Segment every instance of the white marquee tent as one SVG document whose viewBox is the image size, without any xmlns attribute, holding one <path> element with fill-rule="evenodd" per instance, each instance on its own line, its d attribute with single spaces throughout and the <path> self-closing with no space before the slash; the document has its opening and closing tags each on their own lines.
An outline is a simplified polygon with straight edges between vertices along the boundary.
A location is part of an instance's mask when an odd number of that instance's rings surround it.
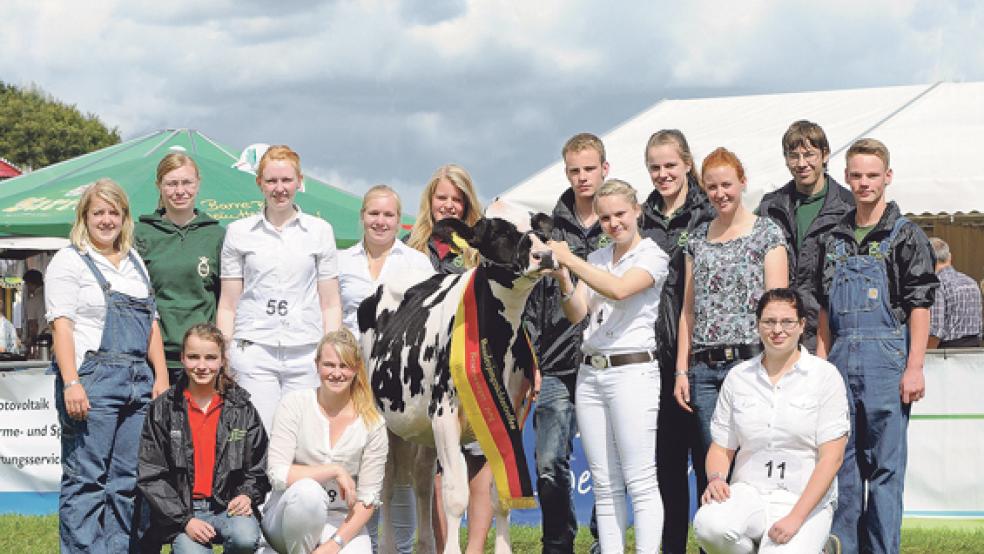
<svg viewBox="0 0 984 554">
<path fill-rule="evenodd" d="M 890 148 L 894 179 L 887 194 L 905 213 L 926 214 L 984 212 L 984 82 L 962 83 L 941 83 L 937 84 L 683 100 L 663 100 L 602 136 L 610 165 L 609 176 L 624 179 L 635 186 L 643 199 L 652 189 L 644 164 L 643 149 L 651 133 L 664 128 L 678 128 L 686 134 L 698 165 L 705 155 L 720 145 L 734 151 L 744 163 L 750 184 L 744 202 L 751 207 L 757 206 L 760 197 L 791 179 L 781 155 L 781 137 L 791 122 L 803 118 L 819 123 L 827 134 L 832 153 L 828 171 L 843 184 L 846 149 L 859 137 L 872 137 L 883 141 Z M 556 162 L 499 196 L 502 200 L 549 214 L 558 196 L 568 187 L 561 161 Z"/>
</svg>

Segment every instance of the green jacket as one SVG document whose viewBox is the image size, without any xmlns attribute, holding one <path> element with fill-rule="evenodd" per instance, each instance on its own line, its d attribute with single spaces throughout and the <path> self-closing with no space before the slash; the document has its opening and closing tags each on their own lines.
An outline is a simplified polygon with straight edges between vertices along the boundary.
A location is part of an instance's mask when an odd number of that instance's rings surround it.
<svg viewBox="0 0 984 554">
<path fill-rule="evenodd" d="M 197 323 L 214 322 L 220 290 L 220 254 L 226 230 L 213 218 L 196 210 L 196 217 L 184 227 L 179 227 L 163 217 L 163 208 L 153 213 L 141 216 L 135 228 L 135 246 L 147 267 L 156 298 L 168 367 L 180 368 L 181 339 L 188 328 Z"/>
</svg>

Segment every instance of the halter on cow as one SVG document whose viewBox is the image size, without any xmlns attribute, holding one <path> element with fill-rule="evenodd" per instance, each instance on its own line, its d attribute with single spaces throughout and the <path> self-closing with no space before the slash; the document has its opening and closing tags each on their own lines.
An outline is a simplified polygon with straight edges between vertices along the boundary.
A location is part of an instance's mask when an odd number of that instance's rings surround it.
<svg viewBox="0 0 984 554">
<path fill-rule="evenodd" d="M 553 268 L 552 258 L 543 243 L 552 225 L 549 218 L 540 214 L 530 221 L 535 230 L 523 234 L 513 224 L 501 219 L 481 219 L 472 228 L 457 220 L 443 220 L 435 226 L 434 235 L 451 244 L 455 234 L 482 255 L 481 265 L 460 275 L 439 275 L 423 279 L 406 278 L 402 283 L 384 283 L 358 310 L 366 364 L 377 403 L 391 433 L 392 466 L 413 465 L 417 478 L 433 483 L 433 459 L 399 459 L 409 451 L 403 440 L 434 447 L 444 473 L 442 492 L 448 524 L 448 541 L 444 553 L 460 553 L 457 537 L 461 518 L 468 504 L 467 470 L 460 444 L 474 440 L 475 432 L 464 416 L 463 405 L 473 407 L 476 396 L 470 388 L 458 390 L 450 367 L 461 368 L 463 359 L 483 358 L 483 368 L 493 368 L 500 398 L 505 395 L 520 423 L 528 405 L 527 393 L 535 362 L 520 321 L 527 297 L 545 269 Z M 418 481 L 416 488 L 418 507 L 418 531 L 422 547 L 430 546 L 430 486 L 422 487 Z M 498 515 L 496 551 L 509 551 L 508 506 L 501 502 L 497 507 Z M 470 328 L 471 344 L 479 344 L 481 350 L 462 355 L 460 340 L 465 318 L 478 323 Z M 484 446 L 490 438 L 479 429 L 478 435 Z M 499 452 L 487 452 L 491 459 Z"/>
</svg>

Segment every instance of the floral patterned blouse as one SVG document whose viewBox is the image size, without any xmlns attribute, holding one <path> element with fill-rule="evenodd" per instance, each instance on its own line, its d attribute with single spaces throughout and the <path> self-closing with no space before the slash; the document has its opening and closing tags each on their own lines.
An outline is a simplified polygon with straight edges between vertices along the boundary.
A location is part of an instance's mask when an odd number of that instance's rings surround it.
<svg viewBox="0 0 984 554">
<path fill-rule="evenodd" d="M 764 290 L 765 273 L 764 268 L 766 254 L 775 247 L 786 246 L 781 229 L 770 218 L 758 217 L 749 234 L 724 242 L 708 242 L 709 223 L 704 223 L 695 230 L 686 247 L 687 255 L 693 260 L 694 313 L 693 349 L 710 346 L 753 344 L 759 340 L 755 327 L 755 311 L 757 303 Z"/>
</svg>

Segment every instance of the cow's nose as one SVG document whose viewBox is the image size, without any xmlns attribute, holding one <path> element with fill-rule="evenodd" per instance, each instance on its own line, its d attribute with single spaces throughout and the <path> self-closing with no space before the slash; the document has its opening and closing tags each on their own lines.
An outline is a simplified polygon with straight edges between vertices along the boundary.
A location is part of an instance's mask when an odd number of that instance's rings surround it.
<svg viewBox="0 0 984 554">
<path fill-rule="evenodd" d="M 539 269 L 557 269 L 557 264 L 553 257 L 553 252 L 550 250 L 541 251 L 532 253 L 533 258 L 539 261 Z"/>
</svg>

